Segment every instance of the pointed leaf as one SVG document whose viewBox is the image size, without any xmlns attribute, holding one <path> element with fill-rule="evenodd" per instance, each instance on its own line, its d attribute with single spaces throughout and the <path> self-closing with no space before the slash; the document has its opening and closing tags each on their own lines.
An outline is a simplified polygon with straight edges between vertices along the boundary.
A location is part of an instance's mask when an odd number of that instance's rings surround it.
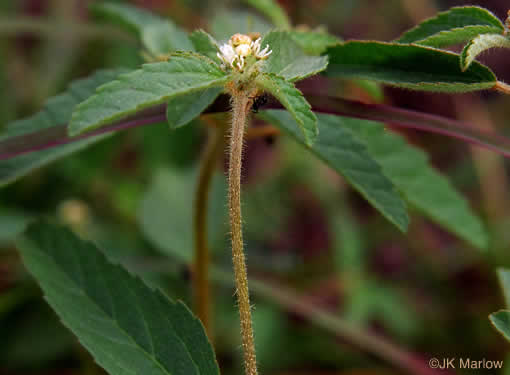
<svg viewBox="0 0 510 375">
<path fill-rule="evenodd" d="M 222 88 L 214 88 L 210 88 L 200 92 L 192 93 L 179 96 L 172 99 L 168 102 L 166 113 L 167 120 L 172 130 L 186 125 L 201 114 L 206 108 L 210 106 L 223 90 Z"/>
<path fill-rule="evenodd" d="M 267 73 L 272 73 L 282 77 L 290 81 L 298 81 L 318 73 L 326 69 L 328 61 L 326 56 L 307 56 L 298 44 L 292 38 L 288 32 L 284 31 L 272 31 L 265 36 L 261 43 L 263 49 L 267 46 L 273 51 L 263 66 L 262 70 Z"/>
<path fill-rule="evenodd" d="M 364 145 L 353 136 L 350 131 L 339 124 L 339 117 L 330 115 L 319 115 L 319 122 L 320 132 L 316 142 L 309 150 L 337 172 L 345 177 L 349 183 L 389 220 L 401 230 L 406 232 L 409 220 L 404 202 L 390 180 L 384 175 L 380 166 L 371 156 Z M 296 129 L 295 122 L 288 112 L 280 110 L 269 110 L 259 113 L 263 119 L 281 128 L 299 141 L 304 144 L 303 136 Z"/>
<path fill-rule="evenodd" d="M 92 95 L 97 87 L 116 78 L 119 74 L 126 73 L 126 70 L 120 69 L 116 70 L 107 70 L 99 71 L 87 78 L 79 80 L 73 83 L 66 92 L 48 100 L 43 110 L 32 116 L 9 124 L 0 137 L 0 147 L 1 153 L 9 153 L 8 148 L 19 149 L 23 144 L 15 144 L 16 147 L 10 147 L 9 140 L 18 137 L 23 137 L 22 143 L 32 142 L 32 137 L 37 137 L 36 141 L 43 141 L 44 136 L 40 133 L 48 133 L 48 141 L 53 142 L 59 138 L 65 137 L 66 131 L 63 125 L 69 122 L 73 108 L 82 101 Z M 109 135 L 103 134 L 90 138 L 40 151 L 36 151 L 31 153 L 0 161 L 0 186 L 10 183 L 36 169 L 58 159 L 80 150 L 101 140 Z"/>
<path fill-rule="evenodd" d="M 142 34 L 142 40 L 146 48 L 153 54 L 157 56 L 160 55 L 168 54 L 175 51 L 193 51 L 194 49 L 187 33 L 168 21 L 151 24 L 145 27 L 144 28 Z"/>
<path fill-rule="evenodd" d="M 474 6 L 467 6 L 465 7 L 455 7 L 450 9 L 424 21 L 412 29 L 404 33 L 397 41 L 400 43 L 414 43 L 438 48 L 458 44 L 468 41 L 481 34 L 494 33 L 503 33 L 504 27 L 500 20 L 493 14 L 486 9 Z"/>
<path fill-rule="evenodd" d="M 285 11 L 280 6 L 277 1 L 273 0 L 244 0 L 244 2 L 250 5 L 258 10 L 267 17 L 271 20 L 276 27 L 286 29 L 290 28 L 291 24 L 289 19 Z"/>
<path fill-rule="evenodd" d="M 465 46 L 461 54 L 461 69 L 464 71 L 468 69 L 479 54 L 480 54 L 491 48 L 510 48 L 510 39 L 506 36 L 498 34 L 484 34 L 478 36 L 472 40 Z"/>
<path fill-rule="evenodd" d="M 488 68 L 478 63 L 474 63 L 468 70 L 462 72 L 458 63 L 459 56 L 453 53 L 422 46 L 379 42 L 361 41 L 351 41 L 327 49 L 330 58 L 326 75 L 350 78 L 359 78 L 377 81 L 395 86 L 419 90 L 443 92 L 465 92 L 492 88 L 496 83 L 496 77 Z"/>
<path fill-rule="evenodd" d="M 465 198 L 456 191 L 449 181 L 428 164 L 428 156 L 422 151 L 410 145 L 399 135 L 386 129 L 382 124 L 369 121 L 337 117 L 337 124 L 346 128 L 360 141 L 365 144 L 369 153 L 382 166 L 384 174 L 392 181 L 408 202 L 426 216 L 448 230 L 479 249 L 487 249 L 489 239 L 486 231 L 480 219 L 473 211 Z"/>
<path fill-rule="evenodd" d="M 489 318 L 492 324 L 506 340 L 510 341 L 510 310 L 501 310 L 491 314 Z"/>
<path fill-rule="evenodd" d="M 297 123 L 303 134 L 306 145 L 311 146 L 317 137 L 319 131 L 317 125 L 317 119 L 315 115 L 311 110 L 311 107 L 302 94 L 293 84 L 280 77 L 270 74 L 262 74 L 257 79 L 257 85 L 264 90 L 268 92 L 278 99 L 281 103 L 290 113 Z"/>
<path fill-rule="evenodd" d="M 78 106 L 73 113 L 69 129 L 71 135 L 76 135 L 111 123 L 134 114 L 146 108 L 167 102 L 171 98 L 213 87 L 220 87 L 226 82 L 228 77 L 214 62 L 204 56 L 188 53 L 172 54 L 169 61 L 142 65 L 142 69 L 120 76 L 117 80 L 102 86 L 97 90 L 96 94 Z"/>
<path fill-rule="evenodd" d="M 297 30 L 292 30 L 288 33 L 294 41 L 301 47 L 306 54 L 311 55 L 321 55 L 326 51 L 328 47 L 334 46 L 342 41 L 341 39 L 324 31 L 319 30 L 315 31 Z"/>
<path fill-rule="evenodd" d="M 157 290 L 153 290 L 121 267 L 110 263 L 92 243 L 83 241 L 68 230 L 48 223 L 39 223 L 30 227 L 18 244 L 25 264 L 40 284 L 50 305 L 55 309 L 66 326 L 71 329 L 100 365 L 112 375 L 136 374 L 159 375 L 220 375 L 213 351 L 201 324 L 181 302 L 174 302 Z"/>
</svg>

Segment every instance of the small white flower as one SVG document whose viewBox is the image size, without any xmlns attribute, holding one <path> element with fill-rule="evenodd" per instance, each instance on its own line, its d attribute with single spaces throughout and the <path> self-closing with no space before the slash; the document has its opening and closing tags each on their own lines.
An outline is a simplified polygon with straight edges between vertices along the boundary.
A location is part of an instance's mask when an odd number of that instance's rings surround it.
<svg viewBox="0 0 510 375">
<path fill-rule="evenodd" d="M 258 38 L 256 41 L 252 42 L 252 48 L 254 56 L 258 59 L 266 59 L 272 52 L 272 50 L 269 50 L 269 45 L 265 45 L 267 46 L 261 51 L 261 38 Z"/>
<path fill-rule="evenodd" d="M 267 58 L 272 52 L 267 44 L 263 50 L 261 50 L 261 37 L 254 41 L 247 35 L 239 34 L 235 34 L 230 38 L 229 42 L 220 46 L 220 52 L 216 54 L 223 63 L 223 68 L 231 67 L 242 71 L 245 66 L 245 58 L 246 58 L 252 55 L 258 60 Z"/>
<path fill-rule="evenodd" d="M 238 56 L 240 56 L 244 57 L 248 56 L 252 53 L 252 49 L 250 45 L 246 44 L 242 44 L 236 47 L 235 46 L 235 51 Z"/>
<path fill-rule="evenodd" d="M 222 44 L 224 45 L 220 46 L 220 51 L 217 55 L 219 59 L 223 62 L 225 67 L 227 66 L 234 67 L 234 63 L 237 58 L 236 52 L 235 51 L 233 47 L 229 44 Z"/>
</svg>

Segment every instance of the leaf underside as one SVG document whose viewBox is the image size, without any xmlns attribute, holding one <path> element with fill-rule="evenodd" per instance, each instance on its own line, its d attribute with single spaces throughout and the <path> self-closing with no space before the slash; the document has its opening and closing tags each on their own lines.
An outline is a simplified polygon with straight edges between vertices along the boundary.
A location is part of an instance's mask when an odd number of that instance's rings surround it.
<svg viewBox="0 0 510 375">
<path fill-rule="evenodd" d="M 338 117 L 330 115 L 318 115 L 320 132 L 315 144 L 308 150 L 316 156 L 346 178 L 352 186 L 389 220 L 403 232 L 407 230 L 409 220 L 405 203 L 390 180 L 384 175 L 380 166 L 371 156 L 365 146 L 352 135 L 349 130 L 338 124 Z M 267 110 L 260 113 L 262 119 L 279 127 L 302 144 L 305 144 L 303 136 L 297 129 L 295 121 L 288 112 L 280 110 Z"/>
<path fill-rule="evenodd" d="M 506 36 L 501 35 L 497 34 L 484 34 L 478 36 L 472 40 L 465 46 L 461 54 L 461 62 L 460 60 L 461 69 L 464 71 L 469 68 L 478 55 L 492 48 L 510 48 L 510 39 Z"/>
<path fill-rule="evenodd" d="M 487 249 L 489 240 L 487 233 L 480 219 L 470 207 L 466 199 L 454 189 L 448 180 L 428 164 L 428 156 L 421 150 L 408 144 L 403 137 L 393 132 L 389 131 L 380 123 L 341 117 L 337 117 L 337 124 L 346 128 L 360 141 L 365 144 L 370 154 L 383 167 L 383 172 L 403 195 L 408 202 L 420 212 L 446 229 L 479 249 Z"/>
<path fill-rule="evenodd" d="M 163 375 L 220 375 L 212 348 L 201 324 L 181 302 L 174 302 L 157 290 L 153 290 L 121 267 L 110 263 L 93 244 L 80 239 L 68 230 L 49 223 L 38 223 L 29 227 L 27 233 L 18 242 L 23 259 L 27 267 L 41 285 L 48 302 L 56 311 L 66 326 L 71 329 L 100 365 L 112 375 L 138 374 Z"/>
</svg>

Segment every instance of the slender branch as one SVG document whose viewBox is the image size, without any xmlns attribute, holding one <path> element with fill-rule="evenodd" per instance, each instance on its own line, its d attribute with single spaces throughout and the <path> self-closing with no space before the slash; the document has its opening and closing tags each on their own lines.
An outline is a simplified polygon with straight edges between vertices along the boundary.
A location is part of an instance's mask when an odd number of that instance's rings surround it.
<svg viewBox="0 0 510 375">
<path fill-rule="evenodd" d="M 209 250 L 207 240 L 208 231 L 207 224 L 207 212 L 209 203 L 210 189 L 215 167 L 224 147 L 224 139 L 225 135 L 224 126 L 218 126 L 209 128 L 209 134 L 207 143 L 202 158 L 198 180 L 198 185 L 195 193 L 194 212 L 193 220 L 194 240 L 193 286 L 194 296 L 194 304 L 196 313 L 202 322 L 211 341 L 213 338 L 211 323 L 211 298 L 209 280 L 209 269 L 210 261 Z"/>
<path fill-rule="evenodd" d="M 246 375 L 257 375 L 257 371 L 255 349 L 251 315 L 251 307 L 250 302 L 246 267 L 243 246 L 241 204 L 241 176 L 243 141 L 245 126 L 252 102 L 247 92 L 243 91 L 238 91 L 232 94 L 233 103 L 232 124 L 230 140 L 229 161 L 229 206 L 233 261 L 236 285 L 236 291 L 240 316 L 241 331 L 244 356 L 245 371 Z"/>
<path fill-rule="evenodd" d="M 451 119 L 436 115 L 379 104 L 368 104 L 356 101 L 339 98 L 312 95 L 307 97 L 311 104 L 314 112 L 331 114 L 383 122 L 395 126 L 414 129 L 439 134 L 453 138 L 491 150 L 510 159 L 510 139 L 495 132 L 482 131 L 472 124 Z M 8 137 L 8 130 L 0 140 L 0 160 L 9 159 L 13 157 L 32 152 L 38 151 L 105 133 L 120 131 L 125 129 L 157 123 L 165 120 L 165 106 L 158 106 L 125 120 L 70 139 L 67 135 L 67 126 L 59 124 L 53 127 L 15 136 Z M 203 113 L 212 113 L 227 112 L 230 108 L 226 95 L 222 95 Z M 279 103 L 270 103 L 263 109 L 284 109 Z"/>
<path fill-rule="evenodd" d="M 15 136 L 1 140 L 0 143 L 0 160 L 8 159 L 32 152 L 41 151 L 46 149 L 71 143 L 86 139 L 92 137 L 97 137 L 132 128 L 160 123 L 166 120 L 166 116 L 163 112 L 162 114 L 149 115 L 135 119 L 131 119 L 111 125 L 100 128 L 74 137 L 67 136 L 67 125 L 59 125 L 23 135 Z"/>
</svg>

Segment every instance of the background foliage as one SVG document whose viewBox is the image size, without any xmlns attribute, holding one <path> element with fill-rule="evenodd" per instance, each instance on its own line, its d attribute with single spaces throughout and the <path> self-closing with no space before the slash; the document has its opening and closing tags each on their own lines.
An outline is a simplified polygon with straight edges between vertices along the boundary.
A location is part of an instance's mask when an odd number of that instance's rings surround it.
<svg viewBox="0 0 510 375">
<path fill-rule="evenodd" d="M 266 374 L 368 374 L 395 373 L 385 359 L 356 344 L 362 336 L 378 333 L 412 360 L 421 360 L 425 365 L 429 357 L 506 358 L 508 346 L 489 324 L 486 315 L 505 306 L 494 268 L 508 266 L 509 216 L 508 162 L 496 155 L 441 136 L 420 132 L 397 130 L 400 134 L 379 136 L 380 127 L 361 135 L 368 153 L 383 155 L 385 147 L 399 150 L 398 160 L 422 160 L 425 156 L 408 152 L 397 139 L 404 137 L 430 154 L 431 164 L 449 177 L 451 184 L 463 193 L 489 230 L 489 250 L 484 252 L 474 249 L 487 241 L 467 216 L 451 219 L 426 210 L 434 205 L 434 189 L 442 187 L 443 179 L 432 186 L 410 186 L 404 179 L 398 189 L 415 195 L 408 235 L 401 233 L 363 200 L 346 182 L 308 153 L 303 153 L 292 137 L 272 136 L 247 141 L 244 175 L 244 203 L 249 271 L 253 281 L 255 330 L 261 371 Z M 8 374 L 102 374 L 101 370 L 40 298 L 40 291 L 23 266 L 13 240 L 36 216 L 54 216 L 108 251 L 108 257 L 117 260 L 171 296 L 189 303 L 190 289 L 188 265 L 191 253 L 190 212 L 197 165 L 205 138 L 207 118 L 169 133 L 167 123 L 127 131 L 35 172 L 0 191 L 0 372 Z M 38 111 L 47 98 L 63 91 L 71 80 L 84 77 L 99 68 L 137 68 L 142 61 L 136 42 L 129 35 L 91 26 L 86 1 L 55 0 L 51 1 L 24 0 L 0 2 L 0 88 L 4 94 L 0 103 L 0 126 Z M 421 20 L 464 1 L 368 1 L 280 1 L 294 25 L 323 26 L 338 37 L 390 41 Z M 226 252 L 225 181 L 219 169 L 215 181 L 210 223 L 215 265 L 215 349 L 223 374 L 241 373 L 237 320 L 230 281 L 230 254 Z M 271 28 L 262 8 L 254 15 L 251 2 L 141 0 L 132 2 L 170 18 L 184 29 L 206 28 L 224 40 L 250 22 L 265 30 Z M 508 98 L 486 93 L 451 96 L 385 88 L 384 101 L 398 106 L 463 119 L 506 135 Z M 373 102 L 380 87 L 337 79 L 329 91 Z M 510 81 L 509 51 L 494 51 L 481 57 L 502 80 Z M 508 5 L 504 0 L 470 1 L 491 10 L 504 20 Z M 426 218 L 458 224 L 452 231 L 468 241 L 460 240 Z M 170 23 L 144 31 L 143 38 L 152 38 L 174 27 Z M 316 306 L 334 320 L 319 320 L 317 311 L 309 312 L 306 306 Z M 382 167 L 392 172 L 398 164 L 388 157 Z M 279 13 L 273 21 L 285 28 L 287 20 Z M 302 83 L 321 90 L 321 80 Z M 44 159 L 27 157 L 26 163 L 40 163 Z M 166 47 L 154 43 L 149 53 Z M 463 205 L 452 198 L 444 204 Z M 326 117 L 321 132 L 328 134 Z M 346 331 L 338 321 L 352 328 Z M 333 169 L 350 167 L 331 165 Z"/>
</svg>

